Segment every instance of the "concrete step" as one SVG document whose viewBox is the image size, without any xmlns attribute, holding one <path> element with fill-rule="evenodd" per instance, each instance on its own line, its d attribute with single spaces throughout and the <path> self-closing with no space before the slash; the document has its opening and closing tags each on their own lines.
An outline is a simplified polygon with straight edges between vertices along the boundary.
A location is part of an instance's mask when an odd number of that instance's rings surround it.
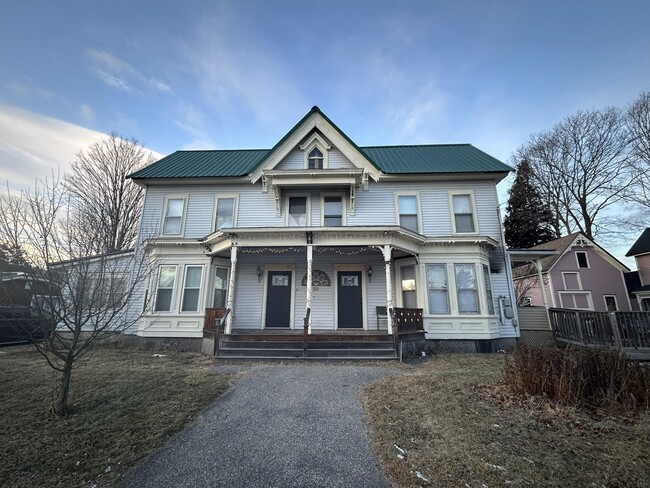
<svg viewBox="0 0 650 488">
<path fill-rule="evenodd" d="M 373 348 L 369 349 L 308 349 L 308 357 L 319 358 L 335 357 L 342 358 L 361 358 L 390 357 L 395 358 L 395 353 L 392 348 L 376 349 Z"/>
<path fill-rule="evenodd" d="M 303 345 L 302 341 L 255 341 L 235 340 L 227 339 L 223 344 L 223 348 L 238 349 L 242 348 L 245 349 L 265 349 L 269 348 L 274 349 L 298 349 L 302 350 Z M 384 349 L 393 347 L 392 341 L 347 342 L 339 341 L 327 342 L 323 341 L 311 342 L 311 340 L 308 344 L 309 349 Z"/>
</svg>

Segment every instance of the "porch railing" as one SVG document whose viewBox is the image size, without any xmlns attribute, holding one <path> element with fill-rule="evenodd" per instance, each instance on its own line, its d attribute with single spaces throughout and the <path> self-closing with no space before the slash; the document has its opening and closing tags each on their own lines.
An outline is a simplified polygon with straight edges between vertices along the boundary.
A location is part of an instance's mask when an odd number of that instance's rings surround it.
<svg viewBox="0 0 650 488">
<path fill-rule="evenodd" d="M 601 312 L 581 311 L 550 308 L 549 316 L 555 339 L 561 342 L 572 343 L 585 346 L 617 350 L 623 352 L 641 349 L 650 348 L 650 312 Z"/>
<path fill-rule="evenodd" d="M 230 312 L 230 308 L 205 308 L 204 329 L 204 337 L 206 332 L 211 333 L 214 337 L 214 343 L 213 356 L 218 356 L 220 348 L 223 346 L 225 323 Z"/>
<path fill-rule="evenodd" d="M 401 362 L 401 343 L 400 336 L 422 332 L 424 332 L 423 323 L 423 309 L 419 308 L 415 309 L 407 308 L 394 308 L 389 310 L 392 320 L 393 344 L 395 351 L 396 357 L 399 357 Z"/>
</svg>

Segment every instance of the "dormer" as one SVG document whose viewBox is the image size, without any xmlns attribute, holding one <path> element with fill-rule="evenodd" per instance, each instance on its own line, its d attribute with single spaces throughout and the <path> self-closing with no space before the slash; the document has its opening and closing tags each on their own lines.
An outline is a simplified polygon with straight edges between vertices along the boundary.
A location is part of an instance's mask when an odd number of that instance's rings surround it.
<svg viewBox="0 0 650 488">
<path fill-rule="evenodd" d="M 312 170 L 315 169 L 326 169 L 329 167 L 328 162 L 328 154 L 332 147 L 332 146 L 323 139 L 318 132 L 314 131 L 310 137 L 302 144 L 298 147 L 304 152 L 304 169 Z"/>
</svg>

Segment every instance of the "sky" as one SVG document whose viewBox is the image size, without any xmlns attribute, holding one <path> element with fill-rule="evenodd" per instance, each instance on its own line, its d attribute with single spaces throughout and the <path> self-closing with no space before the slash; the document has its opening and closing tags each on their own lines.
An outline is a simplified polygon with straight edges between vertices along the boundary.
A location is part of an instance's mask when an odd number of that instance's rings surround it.
<svg viewBox="0 0 650 488">
<path fill-rule="evenodd" d="M 514 151 L 534 133 L 547 130 L 577 110 L 627 105 L 650 86 L 650 2 L 646 1 L 407 1 L 329 1 L 313 5 L 303 1 L 58 1 L 0 0 L 0 180 L 14 189 L 32 186 L 35 179 L 66 168 L 77 152 L 112 131 L 137 140 L 160 156 L 184 148 L 270 148 L 315 104 L 360 146 L 370 145 L 468 142 L 509 164 Z M 499 185 L 501 202 L 506 202 L 508 181 Z"/>
</svg>

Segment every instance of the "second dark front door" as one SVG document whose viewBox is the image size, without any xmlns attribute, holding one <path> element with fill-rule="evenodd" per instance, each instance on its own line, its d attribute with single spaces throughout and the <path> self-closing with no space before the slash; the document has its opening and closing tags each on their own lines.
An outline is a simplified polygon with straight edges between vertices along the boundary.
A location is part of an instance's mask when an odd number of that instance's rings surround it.
<svg viewBox="0 0 650 488">
<path fill-rule="evenodd" d="M 361 271 L 339 271 L 337 283 L 338 303 L 338 328 L 363 328 L 363 321 L 362 276 Z"/>
<path fill-rule="evenodd" d="M 272 327 L 289 328 L 291 311 L 292 273 L 289 271 L 268 271 L 267 295 L 266 310 L 265 327 Z"/>
</svg>

